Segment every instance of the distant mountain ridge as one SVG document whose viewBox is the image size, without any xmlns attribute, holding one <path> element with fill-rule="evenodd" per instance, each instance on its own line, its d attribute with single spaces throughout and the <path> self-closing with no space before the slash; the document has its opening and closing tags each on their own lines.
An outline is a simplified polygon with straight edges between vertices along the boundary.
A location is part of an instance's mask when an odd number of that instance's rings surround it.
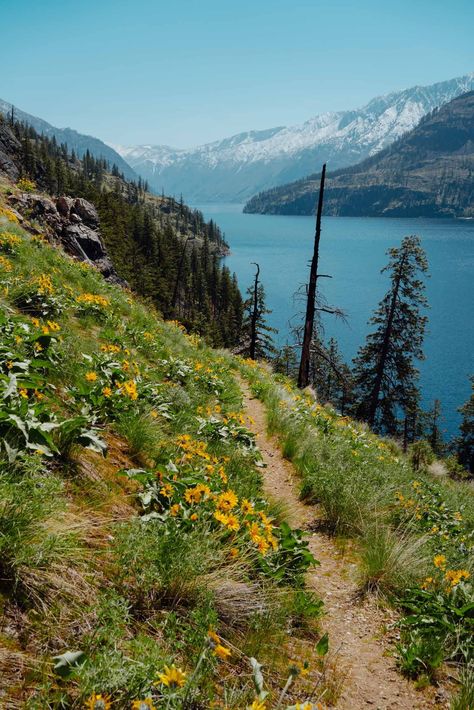
<svg viewBox="0 0 474 710">
<path fill-rule="evenodd" d="M 87 150 L 96 158 L 103 158 L 107 160 L 111 166 L 115 163 L 122 174 L 129 180 L 138 181 L 138 175 L 130 165 L 110 146 L 99 139 L 88 135 L 82 134 L 70 128 L 57 128 L 46 121 L 30 114 L 14 106 L 14 115 L 17 120 L 27 123 L 33 127 L 37 132 L 51 138 L 54 136 L 58 144 L 66 143 L 70 151 L 74 150 L 79 159 L 83 157 Z M 12 108 L 12 104 L 0 99 L 0 112 L 6 115 L 10 114 Z"/>
<path fill-rule="evenodd" d="M 456 98 L 424 117 L 416 127 L 393 144 L 357 165 L 329 173 L 327 179 L 324 200 L 324 212 L 328 215 L 351 216 L 436 217 L 442 216 L 459 217 L 474 217 L 474 90 Z M 244 211 L 253 213 L 307 215 L 314 213 L 316 199 L 319 189 L 319 174 L 314 174 L 306 178 L 256 195 L 246 205 Z"/>
<path fill-rule="evenodd" d="M 256 193 L 309 175 L 325 160 L 332 170 L 355 164 L 386 147 L 417 125 L 423 116 L 459 95 L 474 89 L 474 72 L 458 78 L 423 87 L 419 86 L 377 97 L 360 109 L 326 113 L 314 117 L 301 125 L 246 132 L 191 149 L 177 149 L 164 145 L 113 146 L 122 156 L 155 190 L 177 195 L 182 193 L 185 199 L 192 202 L 219 201 L 244 202 Z"/>
</svg>

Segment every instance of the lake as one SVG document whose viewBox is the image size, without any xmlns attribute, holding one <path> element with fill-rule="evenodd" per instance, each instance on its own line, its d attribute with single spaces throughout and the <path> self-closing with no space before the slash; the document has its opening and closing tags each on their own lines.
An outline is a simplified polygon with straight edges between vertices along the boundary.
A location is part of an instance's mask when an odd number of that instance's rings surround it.
<svg viewBox="0 0 474 710">
<path fill-rule="evenodd" d="M 428 313 L 429 320 L 424 349 L 426 358 L 420 365 L 420 382 L 424 407 L 430 407 L 435 398 L 441 399 L 443 414 L 442 426 L 447 440 L 456 434 L 461 417 L 456 410 L 470 395 L 469 375 L 474 373 L 474 328 L 472 315 L 474 272 L 474 220 L 353 218 L 323 217 L 319 271 L 333 277 L 321 281 L 321 290 L 328 303 L 342 308 L 348 317 L 346 323 L 324 316 L 325 337 L 335 336 L 346 359 L 351 361 L 368 332 L 367 320 L 388 288 L 387 276 L 379 273 L 387 261 L 386 251 L 389 247 L 398 245 L 405 234 L 418 234 L 429 259 L 429 277 L 427 281 Z M 213 218 L 225 233 L 232 254 L 225 260 L 231 270 L 236 272 L 243 294 L 252 281 L 256 269 L 250 262 L 259 262 L 261 269 L 261 278 L 266 290 L 268 307 L 273 311 L 267 321 L 279 330 L 277 338 L 279 345 L 291 340 L 289 321 L 302 319 L 303 303 L 293 298 L 301 284 L 307 283 L 314 238 L 315 218 L 243 214 L 241 204 L 196 205 L 208 219 Z"/>
</svg>

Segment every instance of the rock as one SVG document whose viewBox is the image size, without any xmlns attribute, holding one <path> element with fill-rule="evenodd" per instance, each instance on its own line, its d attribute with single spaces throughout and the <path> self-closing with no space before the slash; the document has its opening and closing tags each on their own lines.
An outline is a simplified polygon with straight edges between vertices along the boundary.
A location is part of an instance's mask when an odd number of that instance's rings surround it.
<svg viewBox="0 0 474 710">
<path fill-rule="evenodd" d="M 21 144 L 6 124 L 0 124 L 0 174 L 3 173 L 9 178 L 16 182 L 20 178 L 19 161 L 21 153 Z"/>
<path fill-rule="evenodd" d="M 60 196 L 56 201 L 56 206 L 58 211 L 62 217 L 66 218 L 70 218 L 71 209 L 74 203 L 74 199 L 70 197 L 64 196 Z"/>
<path fill-rule="evenodd" d="M 39 194 L 31 193 L 22 193 L 18 195 L 10 195 L 9 200 L 20 212 L 28 212 L 28 219 L 34 219 L 44 228 L 51 241 L 55 242 L 61 245 L 67 253 L 82 261 L 89 263 L 99 270 L 108 281 L 127 287 L 126 282 L 118 276 L 108 255 L 100 234 L 98 213 L 94 205 L 82 198 L 74 198 L 66 196 L 60 196 L 54 200 Z M 29 227 L 31 232 L 38 233 L 36 227 Z"/>
<path fill-rule="evenodd" d="M 99 219 L 97 211 L 94 205 L 82 198 L 76 198 L 71 211 L 80 217 L 83 222 L 94 229 L 97 229 L 99 225 Z"/>
</svg>

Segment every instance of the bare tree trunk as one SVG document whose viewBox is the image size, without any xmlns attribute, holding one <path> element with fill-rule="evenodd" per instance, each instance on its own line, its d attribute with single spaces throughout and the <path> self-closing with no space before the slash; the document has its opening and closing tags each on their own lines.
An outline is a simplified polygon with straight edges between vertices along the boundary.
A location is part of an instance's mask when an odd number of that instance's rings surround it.
<svg viewBox="0 0 474 710">
<path fill-rule="evenodd" d="M 250 353 L 250 358 L 255 360 L 257 333 L 258 307 L 258 283 L 260 268 L 258 264 L 254 263 L 257 268 L 254 285 L 253 310 L 251 320 L 251 330 Z"/>
<path fill-rule="evenodd" d="M 298 379 L 298 387 L 303 388 L 307 387 L 309 383 L 309 372 L 311 343 L 313 336 L 314 321 L 316 298 L 317 275 L 319 256 L 319 249 L 321 230 L 321 221 L 326 167 L 325 163 L 322 169 L 318 202 L 313 258 L 311 263 L 310 276 L 307 298 L 307 304 L 305 322 L 304 333 Z"/>
</svg>

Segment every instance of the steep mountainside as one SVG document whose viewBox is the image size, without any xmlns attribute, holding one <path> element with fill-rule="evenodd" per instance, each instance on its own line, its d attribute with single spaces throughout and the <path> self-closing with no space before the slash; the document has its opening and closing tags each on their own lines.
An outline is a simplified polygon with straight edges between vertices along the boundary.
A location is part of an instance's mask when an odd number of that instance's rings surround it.
<svg viewBox="0 0 474 710">
<path fill-rule="evenodd" d="M 79 133 L 71 128 L 58 128 L 41 119 L 14 107 L 14 116 L 16 120 L 26 123 L 34 128 L 38 133 L 50 138 L 54 138 L 60 144 L 67 144 L 69 151 L 75 151 L 76 155 L 80 158 L 88 151 L 93 157 L 106 159 L 111 166 L 115 164 L 120 172 L 129 180 L 138 180 L 138 176 L 130 165 L 112 148 L 97 138 Z M 0 99 L 0 113 L 7 115 L 11 114 L 12 104 Z"/>
<path fill-rule="evenodd" d="M 463 77 L 425 87 L 416 87 L 375 98 L 361 109 L 322 114 L 309 120 L 302 125 L 247 132 L 188 150 L 180 150 L 160 145 L 146 145 L 130 147 L 114 146 L 117 150 L 139 174 L 146 178 L 155 190 L 177 195 L 182 193 L 187 201 L 245 201 L 257 192 L 307 176 L 324 161 L 330 161 L 331 170 L 355 164 L 387 146 L 417 125 L 424 115 L 461 94 L 474 89 L 474 72 Z"/>
<path fill-rule="evenodd" d="M 330 215 L 351 216 L 437 216 L 474 217 L 474 92 L 469 92 L 455 99 L 423 119 L 418 126 L 391 146 L 356 166 L 334 172 L 328 176 L 325 193 L 325 213 Z M 313 214 L 320 176 L 315 174 L 308 178 L 261 193 L 250 200 L 245 207 L 246 212 L 277 214 Z"/>
<path fill-rule="evenodd" d="M 125 280 L 135 292 L 146 298 L 167 318 L 179 318 L 186 326 L 195 329 L 215 344 L 234 347 L 239 341 L 243 311 L 241 295 L 235 278 L 218 258 L 228 249 L 222 234 L 212 220 L 206 223 L 201 213 L 172 198 L 154 196 L 144 190 L 142 183 L 128 182 L 116 173 L 109 173 L 104 159 L 96 159 L 87 154 L 80 160 L 69 153 L 66 147 L 38 134 L 26 124 L 7 122 L 0 114 L 0 186 L 7 195 L 10 208 L 34 221 L 37 231 L 54 243 L 59 241 L 68 252 L 84 260 L 90 259 L 106 276 L 118 281 Z"/>
</svg>

